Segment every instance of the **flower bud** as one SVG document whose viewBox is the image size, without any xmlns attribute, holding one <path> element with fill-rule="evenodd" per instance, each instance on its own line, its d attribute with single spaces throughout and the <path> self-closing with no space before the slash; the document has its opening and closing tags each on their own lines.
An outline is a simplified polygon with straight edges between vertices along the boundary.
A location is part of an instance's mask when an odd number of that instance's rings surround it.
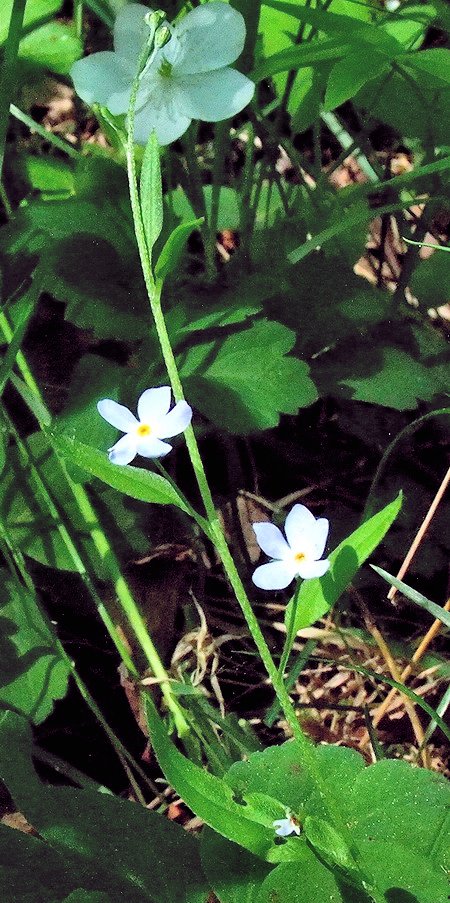
<svg viewBox="0 0 450 903">
<path fill-rule="evenodd" d="M 170 28 L 166 25 L 161 25 L 156 32 L 154 42 L 155 49 L 160 49 L 166 45 L 171 38 L 172 34 Z"/>
<path fill-rule="evenodd" d="M 160 10 L 150 11 L 144 15 L 144 21 L 154 32 L 162 23 L 166 17 L 164 11 Z"/>
</svg>

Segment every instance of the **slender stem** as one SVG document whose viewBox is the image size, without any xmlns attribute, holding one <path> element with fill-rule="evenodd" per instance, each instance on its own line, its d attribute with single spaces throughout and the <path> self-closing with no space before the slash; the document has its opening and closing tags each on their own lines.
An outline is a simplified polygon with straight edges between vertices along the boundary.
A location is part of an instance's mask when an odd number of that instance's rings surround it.
<svg viewBox="0 0 450 903">
<path fill-rule="evenodd" d="M 83 33 L 83 10 L 84 0 L 74 0 L 74 7 L 73 11 L 74 23 L 77 37 L 81 38 Z"/>
<path fill-rule="evenodd" d="M 289 623 L 286 638 L 279 665 L 278 674 L 281 679 L 283 679 L 296 634 L 295 626 L 298 607 L 301 582 L 298 580 L 296 587 L 292 603 Z"/>
<path fill-rule="evenodd" d="M 288 692 L 279 674 L 230 552 L 213 502 L 193 428 L 189 426 L 185 432 L 186 444 L 210 525 L 211 536 L 247 623 L 250 632 L 279 700 L 286 719 L 299 746 L 305 767 L 316 785 L 331 819 L 338 827 L 342 835 L 347 838 L 349 848 L 354 847 L 348 829 L 320 771 L 314 747 L 301 728 Z M 184 398 L 183 390 L 161 307 L 161 295 L 162 285 L 155 283 L 146 241 L 140 204 L 135 162 L 134 141 L 134 121 L 136 100 L 139 84 L 139 70 L 133 82 L 127 119 L 128 136 L 126 150 L 131 204 L 139 253 L 150 305 L 164 360 L 176 401 Z M 375 903 L 385 903 L 384 896 L 375 888 L 369 889 Z"/>
</svg>

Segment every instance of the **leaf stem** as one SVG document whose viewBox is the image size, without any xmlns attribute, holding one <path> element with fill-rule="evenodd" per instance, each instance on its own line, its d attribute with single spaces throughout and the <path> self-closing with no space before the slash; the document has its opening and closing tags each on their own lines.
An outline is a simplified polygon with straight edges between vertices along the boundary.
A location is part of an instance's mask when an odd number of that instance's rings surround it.
<svg viewBox="0 0 450 903">
<path fill-rule="evenodd" d="M 283 680 L 285 670 L 287 665 L 294 641 L 296 633 L 296 623 L 301 583 L 298 579 L 292 603 L 288 629 L 279 665 L 278 672 L 279 677 Z"/>
</svg>

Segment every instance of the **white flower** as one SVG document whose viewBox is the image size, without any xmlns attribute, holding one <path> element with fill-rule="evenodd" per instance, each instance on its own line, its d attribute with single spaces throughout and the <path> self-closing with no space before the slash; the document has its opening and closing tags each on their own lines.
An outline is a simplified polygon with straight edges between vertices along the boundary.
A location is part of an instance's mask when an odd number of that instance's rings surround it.
<svg viewBox="0 0 450 903">
<path fill-rule="evenodd" d="M 287 516 L 285 523 L 286 539 L 278 527 L 270 523 L 254 523 L 253 527 L 261 549 L 274 560 L 257 568 L 252 577 L 254 583 L 261 589 L 276 590 L 286 588 L 295 577 L 309 579 L 323 576 L 330 567 L 329 561 L 321 558 L 324 551 L 329 529 L 329 521 L 324 518 L 317 519 L 304 505 L 296 504 Z"/>
<path fill-rule="evenodd" d="M 225 2 L 213 2 L 196 7 L 170 29 L 171 39 L 152 56 L 142 74 L 136 105 L 135 138 L 137 143 L 146 144 L 151 132 L 155 131 L 159 144 L 166 145 L 180 137 L 193 119 L 215 122 L 234 116 L 248 104 L 254 93 L 254 83 L 241 73 L 228 67 L 241 55 L 245 40 L 245 23 L 241 14 Z M 71 71 L 76 93 L 89 104 L 96 102 L 108 108 L 114 116 L 128 111 L 132 84 L 145 41 L 152 31 L 145 20 L 150 10 L 142 4 L 130 3 L 119 12 L 114 25 L 114 51 L 95 53 L 75 63 Z"/>
<path fill-rule="evenodd" d="M 299 836 L 301 832 L 301 828 L 297 819 L 291 814 L 289 810 L 286 810 L 286 818 L 273 821 L 273 826 L 275 829 L 275 834 L 282 837 L 286 837 L 294 833 Z"/>
<path fill-rule="evenodd" d="M 184 431 L 191 421 L 193 409 L 184 401 L 179 401 L 170 412 L 171 390 L 169 386 L 146 389 L 140 397 L 137 404 L 138 420 L 129 409 L 113 400 L 105 399 L 98 402 L 97 408 L 102 417 L 109 423 L 126 434 L 109 450 L 109 458 L 114 464 L 127 465 L 139 454 L 147 458 L 160 458 L 172 450 L 172 446 L 160 440 L 172 437 Z"/>
</svg>

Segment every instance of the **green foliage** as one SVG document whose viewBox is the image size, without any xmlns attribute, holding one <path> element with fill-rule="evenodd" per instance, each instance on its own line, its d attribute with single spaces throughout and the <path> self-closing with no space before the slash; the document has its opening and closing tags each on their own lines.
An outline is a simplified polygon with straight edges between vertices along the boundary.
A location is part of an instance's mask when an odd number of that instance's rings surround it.
<svg viewBox="0 0 450 903">
<path fill-rule="evenodd" d="M 361 566 L 380 543 L 396 518 L 401 508 L 402 499 L 400 494 L 396 499 L 360 526 L 348 537 L 328 556 L 331 564 L 330 570 L 321 578 L 304 581 L 301 586 L 298 599 L 298 607 L 295 622 L 295 632 L 312 624 L 334 606 Z M 286 609 L 285 619 L 287 626 L 290 622 L 293 599 Z"/>
<path fill-rule="evenodd" d="M 163 199 L 162 194 L 161 171 L 159 157 L 159 145 L 154 131 L 150 137 L 144 152 L 140 182 L 140 199 L 145 236 L 148 249 L 151 258 L 153 248 L 161 232 L 163 224 Z"/>
<path fill-rule="evenodd" d="M 99 792 L 63 787 L 47 787 L 38 780 L 31 763 L 31 736 L 26 722 L 9 712 L 0 718 L 0 774 L 16 805 L 38 832 L 40 841 L 29 838 L 14 843 L 17 832 L 9 830 L 13 837 L 8 839 L 5 828 L 2 833 L 10 854 L 3 862 L 0 884 L 4 900 L 22 900 L 23 878 L 18 874 L 20 862 L 29 863 L 28 882 L 32 873 L 37 885 L 35 900 L 59 900 L 71 891 L 85 892 L 91 894 L 87 899 L 100 903 L 104 894 L 111 903 L 119 903 L 125 899 L 131 903 L 203 903 L 208 889 L 201 870 L 198 841 L 173 822 L 139 805 Z M 12 743 L 17 752 L 13 763 L 8 752 Z M 30 865 L 37 859 L 37 872 Z"/>
<path fill-rule="evenodd" d="M 19 52 L 19 58 L 27 64 L 44 68 L 61 75 L 67 75 L 75 61 L 82 55 L 83 49 L 81 40 L 76 34 L 73 27 L 58 21 L 49 23 L 32 31 L 22 39 Z"/>
<path fill-rule="evenodd" d="M 0 619 L 2 636 L 0 662 L 0 703 L 2 707 L 10 707 L 38 724 L 45 720 L 52 711 L 54 702 L 64 697 L 67 691 L 68 667 L 56 645 L 51 627 L 39 609 L 36 598 L 32 592 L 6 576 L 3 569 L 1 578 L 2 586 L 0 606 L 1 612 Z"/>
</svg>

